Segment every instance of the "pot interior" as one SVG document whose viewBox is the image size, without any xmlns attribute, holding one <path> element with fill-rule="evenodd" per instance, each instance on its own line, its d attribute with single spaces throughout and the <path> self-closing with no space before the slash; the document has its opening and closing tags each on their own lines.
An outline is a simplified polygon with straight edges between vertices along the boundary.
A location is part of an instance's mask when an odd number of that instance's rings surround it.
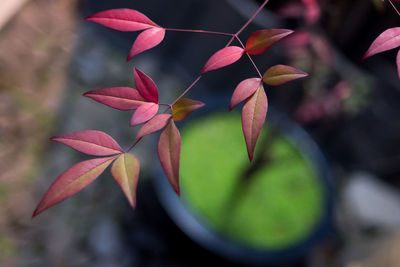
<svg viewBox="0 0 400 267">
<path fill-rule="evenodd" d="M 307 239 L 312 233 L 323 215 L 324 209 L 324 192 L 323 185 L 313 162 L 295 145 L 298 140 L 293 140 L 267 122 L 259 138 L 253 162 L 249 162 L 241 126 L 240 114 L 234 113 L 215 113 L 208 116 L 190 122 L 182 127 L 182 141 L 180 182 L 182 199 L 186 207 L 199 221 L 221 237 L 238 243 L 247 247 L 265 250 L 282 250 L 300 243 Z"/>
</svg>

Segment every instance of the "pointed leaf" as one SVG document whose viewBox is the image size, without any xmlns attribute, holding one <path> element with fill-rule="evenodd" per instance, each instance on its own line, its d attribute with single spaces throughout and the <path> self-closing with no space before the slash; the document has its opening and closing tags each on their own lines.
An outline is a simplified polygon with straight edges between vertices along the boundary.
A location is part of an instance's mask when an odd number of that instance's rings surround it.
<svg viewBox="0 0 400 267">
<path fill-rule="evenodd" d="M 120 155 L 117 160 L 116 159 L 111 168 L 111 173 L 114 178 L 121 188 L 128 200 L 131 206 L 134 208 L 136 204 L 136 191 L 138 180 L 140 167 L 140 163 L 138 159 L 133 155 L 128 153 L 123 153 L 125 154 Z"/>
<path fill-rule="evenodd" d="M 51 185 L 45 194 L 35 210 L 33 214 L 33 217 L 37 216 L 38 214 L 70 197 L 72 195 L 80 191 L 98 177 L 116 157 L 110 157 L 93 159 L 81 162 L 73 166 L 61 174 Z"/>
<path fill-rule="evenodd" d="M 245 100 L 249 97 L 254 94 L 254 93 L 258 88 L 261 84 L 261 79 L 259 78 L 249 78 L 240 82 L 233 93 L 230 103 L 229 110 L 231 111 L 236 105 Z"/>
<path fill-rule="evenodd" d="M 136 87 L 142 97 L 148 101 L 156 103 L 158 103 L 158 89 L 156 85 L 152 79 L 144 73 L 139 70 L 139 69 L 135 68 L 134 71 L 134 78 Z"/>
<path fill-rule="evenodd" d="M 397 67 L 399 79 L 400 79 L 400 51 L 399 49 L 396 59 Z"/>
<path fill-rule="evenodd" d="M 153 27 L 158 27 L 158 25 L 156 24 L 143 14 L 135 10 L 129 9 L 112 9 L 110 10 L 102 11 L 94 14 L 85 18 L 85 20 L 94 22 L 102 25 L 106 27 L 121 31 L 137 31 Z"/>
<path fill-rule="evenodd" d="M 263 77 L 263 81 L 267 84 L 273 86 L 281 85 L 296 79 L 302 78 L 308 76 L 308 74 L 302 71 L 290 66 L 282 65 L 276 65 L 271 67 L 264 73 Z"/>
<path fill-rule="evenodd" d="M 158 147 L 158 154 L 160 162 L 167 177 L 171 185 L 177 194 L 180 195 L 179 182 L 179 166 L 181 146 L 181 139 L 179 131 L 172 120 L 170 121 L 160 136 Z"/>
<path fill-rule="evenodd" d="M 158 104 L 152 103 L 148 103 L 141 105 L 134 113 L 130 122 L 130 126 L 134 126 L 145 122 L 149 120 L 154 117 L 157 113 L 159 106 Z"/>
<path fill-rule="evenodd" d="M 131 60 L 134 56 L 152 48 L 156 46 L 161 43 L 164 38 L 165 34 L 165 29 L 161 28 L 154 27 L 146 30 L 139 34 L 132 47 L 127 58 L 127 61 Z"/>
<path fill-rule="evenodd" d="M 138 140 L 144 136 L 155 132 L 162 129 L 166 126 L 169 121 L 171 117 L 171 114 L 160 114 L 155 116 L 142 126 L 142 127 L 139 131 L 136 137 L 136 140 Z"/>
<path fill-rule="evenodd" d="M 138 91 L 132 88 L 126 87 L 114 87 L 110 88 L 103 88 L 89 91 L 83 94 L 83 96 L 88 97 L 96 101 L 106 105 L 113 108 L 121 110 L 130 110 L 135 109 L 141 105 L 145 103 L 145 101 Z"/>
<path fill-rule="evenodd" d="M 222 49 L 213 54 L 206 63 L 203 68 L 201 72 L 202 75 L 207 72 L 210 71 L 224 67 L 231 64 L 235 62 L 241 58 L 244 52 L 244 49 L 240 47 L 234 46 L 230 46 Z"/>
<path fill-rule="evenodd" d="M 267 98 L 262 84 L 253 95 L 248 99 L 243 107 L 242 112 L 242 127 L 247 148 L 248 154 L 250 161 L 252 161 L 256 144 L 257 141 L 265 120 L 267 112 L 268 106 Z"/>
<path fill-rule="evenodd" d="M 101 156 L 106 156 L 110 155 L 119 154 L 123 152 L 122 148 L 118 144 L 112 137 L 105 133 L 100 131 L 92 130 L 87 130 L 85 131 L 80 131 L 61 135 L 52 137 L 51 136 L 50 140 L 59 142 L 71 147 L 79 151 L 90 155 Z"/>
<path fill-rule="evenodd" d="M 206 105 L 202 102 L 186 98 L 181 98 L 173 105 L 172 110 L 172 116 L 174 121 L 181 121 L 194 111 Z"/>
<path fill-rule="evenodd" d="M 265 30 L 260 30 L 253 33 L 249 38 L 246 43 L 246 52 L 252 55 L 256 55 L 264 53 L 266 50 L 281 39 L 289 35 L 294 32 L 292 30 L 282 29 L 263 29 Z"/>
<path fill-rule="evenodd" d="M 386 30 L 377 37 L 373 42 L 365 54 L 364 53 L 363 59 L 365 59 L 371 56 L 381 52 L 393 49 L 400 46 L 400 27 L 394 27 L 396 28 L 391 28 Z"/>
</svg>

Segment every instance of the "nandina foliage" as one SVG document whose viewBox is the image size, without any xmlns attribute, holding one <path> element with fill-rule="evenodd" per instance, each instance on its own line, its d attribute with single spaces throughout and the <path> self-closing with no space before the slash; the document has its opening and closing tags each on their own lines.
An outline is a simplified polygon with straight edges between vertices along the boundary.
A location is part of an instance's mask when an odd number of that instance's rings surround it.
<svg viewBox="0 0 400 267">
<path fill-rule="evenodd" d="M 248 154 L 250 161 L 252 161 L 255 147 L 267 114 L 268 103 L 263 81 L 268 85 L 280 85 L 295 79 L 304 77 L 308 74 L 289 66 L 277 65 L 267 70 L 263 76 L 251 58 L 251 55 L 258 55 L 265 52 L 276 42 L 294 32 L 286 29 L 262 29 L 250 35 L 245 46 L 238 36 L 247 26 L 268 1 L 266 0 L 243 27 L 236 34 L 214 32 L 199 30 L 169 29 L 160 26 L 138 11 L 129 9 L 115 9 L 103 11 L 87 17 L 86 20 L 100 24 L 106 27 L 121 31 L 142 31 L 137 37 L 127 57 L 127 61 L 145 51 L 155 47 L 162 42 L 167 31 L 181 31 L 232 36 L 230 40 L 225 47 L 217 51 L 209 57 L 196 80 L 177 98 L 170 104 L 163 104 L 159 102 L 158 88 L 155 82 L 146 74 L 135 67 L 133 72 L 136 89 L 128 87 L 109 87 L 92 90 L 85 93 L 83 95 L 109 107 L 124 111 L 135 110 L 130 121 L 130 127 L 143 124 L 138 132 L 133 145 L 124 151 L 113 138 L 105 133 L 93 130 L 81 131 L 52 137 L 51 140 L 60 142 L 81 152 L 98 157 L 78 163 L 67 170 L 56 179 L 47 191 L 34 212 L 33 217 L 78 192 L 98 177 L 112 163 L 111 174 L 121 188 L 132 207 L 136 206 L 136 189 L 139 177 L 140 165 L 139 159 L 130 152 L 141 139 L 150 134 L 162 130 L 157 146 L 158 156 L 162 167 L 174 191 L 179 195 L 179 173 L 181 142 L 181 138 L 179 130 L 175 123 L 184 120 L 192 112 L 204 106 L 202 102 L 184 97 L 207 72 L 219 69 L 235 63 L 245 55 L 250 59 L 259 77 L 249 78 L 239 83 L 233 93 L 229 108 L 231 110 L 240 103 L 244 102 L 242 110 L 242 126 Z M 240 46 L 230 45 L 235 39 Z M 166 106 L 165 110 L 160 113 L 160 106 Z M 314 1 L 307 1 L 312 6 Z"/>
<path fill-rule="evenodd" d="M 365 59 L 376 54 L 393 49 L 400 47 L 400 27 L 394 27 L 396 28 L 391 28 L 386 30 L 377 37 L 373 42 L 365 54 L 364 53 L 363 59 Z M 400 77 L 400 49 L 397 54 L 396 60 L 399 79 Z"/>
</svg>

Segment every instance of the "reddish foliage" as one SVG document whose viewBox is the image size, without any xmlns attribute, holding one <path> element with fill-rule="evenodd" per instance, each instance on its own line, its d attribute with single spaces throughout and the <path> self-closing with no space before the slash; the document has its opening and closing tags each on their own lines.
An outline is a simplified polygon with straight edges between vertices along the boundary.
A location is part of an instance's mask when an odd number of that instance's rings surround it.
<svg viewBox="0 0 400 267">
<path fill-rule="evenodd" d="M 81 190 L 95 179 L 114 161 L 110 172 L 123 191 L 132 207 L 136 205 L 136 189 L 139 175 L 140 163 L 136 157 L 128 153 L 146 135 L 162 130 L 157 147 L 160 163 L 173 189 L 179 196 L 179 173 L 181 142 L 180 132 L 174 123 L 185 119 L 192 112 L 204 106 L 204 103 L 184 97 L 202 77 L 207 72 L 225 67 L 236 62 L 246 53 L 258 74 L 259 78 L 250 78 L 240 82 L 233 93 L 229 109 L 234 108 L 238 103 L 245 101 L 242 111 L 242 126 L 250 162 L 253 158 L 256 144 L 267 114 L 268 104 L 262 81 L 276 85 L 308 75 L 289 66 L 278 65 L 261 77 L 261 73 L 250 56 L 263 53 L 272 45 L 294 31 L 283 29 L 264 29 L 251 34 L 245 47 L 238 36 L 249 24 L 269 0 L 265 0 L 261 6 L 236 34 L 197 30 L 169 29 L 159 26 L 143 14 L 135 10 L 127 9 L 115 9 L 99 12 L 85 19 L 119 31 L 143 31 L 138 35 L 127 57 L 127 61 L 141 53 L 158 45 L 163 41 L 166 31 L 179 31 L 232 36 L 226 46 L 213 54 L 204 65 L 198 78 L 176 99 L 170 104 L 159 104 L 159 98 L 158 89 L 154 81 L 147 75 L 138 69 L 134 67 L 134 78 L 136 89 L 125 87 L 109 87 L 88 91 L 83 95 L 100 103 L 119 110 L 135 110 L 130 121 L 130 126 L 145 123 L 138 132 L 135 142 L 129 149 L 123 151 L 116 141 L 106 134 L 102 132 L 92 130 L 78 132 L 56 136 L 51 139 L 63 143 L 81 152 L 96 156 L 114 156 L 102 158 L 96 158 L 78 163 L 60 175 L 50 187 L 34 212 L 34 216 L 74 194 Z M 316 13 L 315 1 L 304 1 L 310 11 L 309 19 L 315 19 Z M 167 106 L 166 110 L 157 115 L 161 105 Z M 237 40 L 240 46 L 231 46 L 233 40 Z"/>
</svg>

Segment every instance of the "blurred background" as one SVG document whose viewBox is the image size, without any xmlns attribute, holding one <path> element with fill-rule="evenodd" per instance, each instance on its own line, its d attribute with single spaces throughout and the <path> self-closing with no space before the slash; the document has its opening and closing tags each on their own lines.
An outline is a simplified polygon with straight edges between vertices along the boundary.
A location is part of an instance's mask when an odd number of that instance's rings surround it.
<svg viewBox="0 0 400 267">
<path fill-rule="evenodd" d="M 229 266 L 253 266 L 257 263 L 250 258 L 238 260 L 233 256 L 222 256 L 194 238 L 171 211 L 171 206 L 155 180 L 160 176 L 159 167 L 155 167 L 157 134 L 145 138 L 134 150 L 142 165 L 137 194 L 137 207 L 133 212 L 118 186 L 107 172 L 80 193 L 33 219 L 31 214 L 49 186 L 60 173 L 86 157 L 70 148 L 49 142 L 49 137 L 63 133 L 92 129 L 104 131 L 114 137 L 124 147 L 129 147 L 138 129 L 127 127 L 131 113 L 110 109 L 81 96 L 86 91 L 105 87 L 134 85 L 132 71 L 134 66 L 149 74 L 158 85 L 162 102 L 169 103 L 192 82 L 210 55 L 225 45 L 228 39 L 220 36 L 170 32 L 159 46 L 136 57 L 127 64 L 125 58 L 137 34 L 117 32 L 82 20 L 85 16 L 107 9 L 124 7 L 138 10 L 160 25 L 171 28 L 200 29 L 235 33 L 263 1 L 247 0 L 207 1 L 203 0 L 144 1 L 66 0 L 2 0 L 0 4 L 0 266 L 198 266 L 206 264 Z M 389 51 L 362 61 L 362 56 L 376 37 L 387 28 L 398 26 L 400 19 L 390 5 L 379 0 L 294 1 L 271 1 L 240 37 L 244 42 L 253 31 L 264 28 L 289 28 L 297 31 L 264 54 L 254 58 L 261 72 L 276 64 L 288 64 L 308 72 L 310 77 L 280 87 L 266 88 L 270 106 L 279 114 L 278 121 L 284 121 L 300 130 L 306 139 L 288 135 L 294 148 L 314 175 L 313 181 L 325 181 L 318 184 L 319 214 L 326 214 L 323 226 L 319 226 L 320 217 L 308 219 L 310 226 L 286 247 L 301 245 L 301 253 L 269 244 L 255 249 L 267 253 L 286 250 L 280 261 L 265 260 L 256 264 L 265 266 L 400 266 L 400 233 L 400 121 L 400 83 L 396 67 L 396 51 Z M 185 135 L 186 124 L 178 125 L 188 143 L 202 137 L 190 136 L 190 129 L 206 127 L 215 122 L 204 120 L 202 124 L 190 124 L 221 111 L 226 112 L 233 89 L 242 80 L 256 75 L 250 63 L 243 59 L 236 64 L 208 74 L 196 85 L 190 97 L 207 103 L 204 110 L 190 117 Z M 200 216 L 213 220 L 207 212 L 214 208 L 198 202 L 194 194 L 201 194 L 206 200 L 208 191 L 190 191 L 191 184 L 181 177 L 188 194 L 185 199 L 199 209 Z M 318 146 L 324 156 L 316 160 L 313 155 L 303 154 L 304 140 Z M 302 207 L 287 203 L 292 209 L 277 205 L 274 210 L 304 214 L 311 205 L 311 200 Z M 301 242 L 314 232 L 313 226 L 321 228 L 310 242 Z M 189 174 L 195 171 L 187 160 L 182 168 Z M 224 161 L 224 175 L 232 170 L 232 163 Z M 242 143 L 235 151 L 245 159 L 246 154 Z M 216 128 L 215 140 L 228 134 Z M 287 214 L 276 213 L 271 216 L 284 218 L 275 222 L 283 223 Z M 213 185 L 207 182 L 202 187 L 194 184 L 194 188 L 212 189 Z M 285 160 L 283 169 L 296 168 Z M 268 139 L 258 150 L 268 150 Z M 231 157 L 224 154 L 209 163 Z M 225 228 L 219 224 L 211 234 Z M 277 145 L 276 155 L 285 150 Z M 236 125 L 240 133 L 240 117 Z M 294 225 L 289 219 L 287 229 Z"/>
</svg>

